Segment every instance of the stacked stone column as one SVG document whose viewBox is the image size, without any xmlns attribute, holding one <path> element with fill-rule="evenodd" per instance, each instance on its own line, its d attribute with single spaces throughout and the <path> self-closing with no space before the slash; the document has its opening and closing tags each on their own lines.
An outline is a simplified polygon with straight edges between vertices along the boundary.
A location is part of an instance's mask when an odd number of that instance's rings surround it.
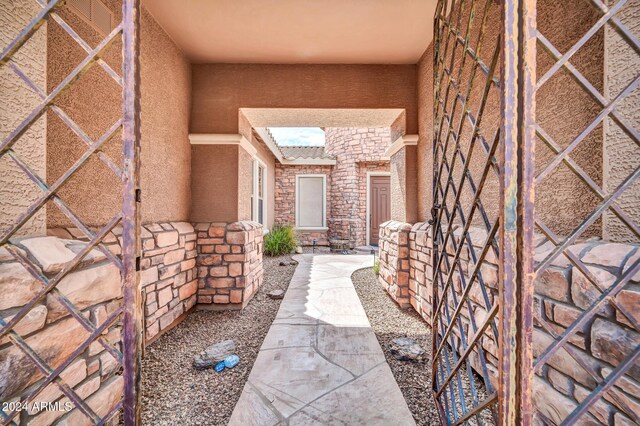
<svg viewBox="0 0 640 426">
<path fill-rule="evenodd" d="M 209 307 L 215 309 L 241 309 L 248 303 L 263 283 L 262 253 L 263 247 L 262 225 L 254 222 L 243 221 L 228 224 L 224 223 L 196 223 L 197 239 L 198 290 L 197 302 L 202 307 Z"/>
</svg>

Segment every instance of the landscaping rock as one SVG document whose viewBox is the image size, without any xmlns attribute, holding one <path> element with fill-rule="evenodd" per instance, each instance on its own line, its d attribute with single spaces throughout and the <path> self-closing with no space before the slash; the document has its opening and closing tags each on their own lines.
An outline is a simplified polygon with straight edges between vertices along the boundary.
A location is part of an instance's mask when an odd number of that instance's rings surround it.
<svg viewBox="0 0 640 426">
<path fill-rule="evenodd" d="M 298 254 L 302 254 L 303 252 L 303 248 L 300 246 L 298 246 L 295 251 Z"/>
<path fill-rule="evenodd" d="M 225 340 L 212 345 L 205 349 L 205 350 L 194 357 L 193 364 L 194 368 L 199 369 L 206 369 L 212 367 L 234 353 L 236 348 L 234 340 Z"/>
<path fill-rule="evenodd" d="M 281 299 L 283 298 L 285 293 L 284 290 L 279 289 L 275 289 L 266 294 L 272 299 Z"/>
<path fill-rule="evenodd" d="M 419 361 L 421 362 L 426 360 L 424 349 L 413 339 L 406 337 L 394 338 L 389 346 L 390 351 L 393 356 L 399 360 L 404 361 Z"/>
</svg>

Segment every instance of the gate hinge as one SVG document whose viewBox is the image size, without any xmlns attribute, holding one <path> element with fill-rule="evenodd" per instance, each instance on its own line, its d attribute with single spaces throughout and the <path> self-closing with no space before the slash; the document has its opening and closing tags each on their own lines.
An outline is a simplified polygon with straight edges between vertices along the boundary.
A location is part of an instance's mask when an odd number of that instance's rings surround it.
<svg viewBox="0 0 640 426">
<path fill-rule="evenodd" d="M 139 256 L 138 255 L 135 259 L 135 271 L 138 272 L 141 270 L 141 257 Z"/>
<path fill-rule="evenodd" d="M 432 208 L 431 209 L 431 213 L 432 219 L 431 219 L 427 222 L 431 225 L 434 225 L 435 223 L 438 211 L 442 206 L 439 204 L 433 204 Z"/>
<path fill-rule="evenodd" d="M 135 192 L 135 201 L 139 203 L 141 202 L 141 189 L 136 189 Z"/>
</svg>

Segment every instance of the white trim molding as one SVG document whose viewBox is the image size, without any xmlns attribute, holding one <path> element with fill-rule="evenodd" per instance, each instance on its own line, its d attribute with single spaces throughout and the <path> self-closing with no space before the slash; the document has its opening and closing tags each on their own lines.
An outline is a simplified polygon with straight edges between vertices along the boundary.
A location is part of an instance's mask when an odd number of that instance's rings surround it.
<svg viewBox="0 0 640 426">
<path fill-rule="evenodd" d="M 252 164 L 252 192 L 253 199 L 252 212 L 252 221 L 263 224 L 263 235 L 268 232 L 267 226 L 268 220 L 268 196 L 267 173 L 267 165 L 256 156 L 254 156 Z M 258 221 L 259 202 L 258 201 L 259 185 L 258 172 L 261 167 L 264 171 L 262 184 L 263 200 L 263 223 Z"/>
<path fill-rule="evenodd" d="M 418 135 L 415 134 L 411 135 L 405 135 L 398 138 L 394 143 L 389 146 L 384 155 L 390 158 L 396 153 L 403 148 L 407 146 L 413 146 L 417 145 L 418 141 Z"/>
<path fill-rule="evenodd" d="M 191 145 L 238 145 L 248 152 L 251 156 L 255 156 L 257 153 L 257 149 L 243 136 L 239 134 L 189 134 L 189 140 Z"/>
<path fill-rule="evenodd" d="M 326 213 L 327 201 L 327 174 L 297 174 L 295 180 L 295 224 L 297 230 L 322 231 L 327 231 L 327 217 Z M 299 192 L 299 178 L 308 178 L 310 177 L 319 177 L 323 179 L 323 204 L 322 202 L 323 210 L 323 225 L 319 227 L 299 226 L 299 201 L 300 197 L 298 196 Z"/>
<path fill-rule="evenodd" d="M 283 159 L 280 164 L 287 165 L 330 165 L 332 166 L 337 164 L 336 159 L 308 158 L 300 158 L 291 160 Z"/>
<path fill-rule="evenodd" d="M 371 212 L 370 206 L 371 176 L 386 176 L 391 177 L 391 172 L 384 172 L 368 171 L 366 179 L 366 239 L 366 245 L 370 245 L 370 216 Z"/>
</svg>

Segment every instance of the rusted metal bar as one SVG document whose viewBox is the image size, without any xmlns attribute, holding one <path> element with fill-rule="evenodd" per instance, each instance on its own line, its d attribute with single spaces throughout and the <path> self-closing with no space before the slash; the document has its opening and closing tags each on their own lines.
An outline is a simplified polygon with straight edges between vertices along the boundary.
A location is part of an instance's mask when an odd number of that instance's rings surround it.
<svg viewBox="0 0 640 426">
<path fill-rule="evenodd" d="M 535 132 L 533 127 L 535 119 L 536 32 L 536 0 L 515 0 L 503 2 L 503 30 L 504 34 L 502 80 L 502 155 L 503 173 L 500 191 L 501 216 L 500 239 L 501 256 L 499 271 L 501 336 L 499 336 L 499 424 L 531 425 L 533 420 L 532 395 L 533 366 L 532 362 L 533 296 L 534 156 Z"/>
<path fill-rule="evenodd" d="M 627 95 L 631 94 L 634 90 L 640 86 L 640 75 L 639 75 L 605 107 L 585 129 L 558 155 L 535 177 L 537 185 L 548 175 L 553 171 L 563 158 L 575 149 L 608 115 Z"/>
<path fill-rule="evenodd" d="M 90 148 L 95 142 L 57 105 L 53 104 L 49 108 Z M 11 62 L 7 65 L 43 100 L 46 98 L 46 94 L 36 85 L 28 77 L 19 67 L 16 63 Z M 96 151 L 98 156 L 114 173 L 120 181 L 122 174 L 121 170 L 103 151 Z"/>
<path fill-rule="evenodd" d="M 628 0 L 618 0 L 614 6 L 605 12 L 591 28 L 568 50 L 565 53 L 536 83 L 536 89 L 538 89 L 548 81 L 576 52 L 608 22 L 610 18 L 624 6 Z"/>
<path fill-rule="evenodd" d="M 54 370 L 47 374 L 45 380 L 40 383 L 24 400 L 24 401 L 28 403 L 33 401 L 41 391 L 53 381 L 59 378 L 59 376 L 67 367 L 95 341 L 97 337 L 101 335 L 122 313 L 122 308 L 119 308 L 113 313 L 77 348 Z M 20 410 L 16 410 L 9 414 L 6 419 L 9 420 L 19 414 Z M 10 334 L 14 339 L 20 337 L 11 329 Z M 121 362 L 121 358 L 119 358 L 117 362 Z"/>
<path fill-rule="evenodd" d="M 588 186 L 590 190 L 602 200 L 606 198 L 606 193 L 574 160 L 567 156 L 564 156 L 563 161 L 567 166 L 572 171 Z M 612 202 L 610 208 L 619 220 L 624 224 L 640 239 L 640 229 L 630 217 L 619 207 L 617 203 Z M 538 125 L 536 125 L 536 134 L 555 154 L 559 154 L 561 150 L 561 147 Z"/>
<path fill-rule="evenodd" d="M 556 246 L 547 257 L 536 266 L 536 272 L 544 269 L 570 245 L 574 243 L 580 235 L 586 231 L 609 207 L 627 188 L 629 188 L 640 175 L 640 165 L 617 187 L 615 191 L 605 198 L 581 223 L 577 228 L 573 230 L 569 236 L 565 238 L 561 244 Z"/>
<path fill-rule="evenodd" d="M 123 418 L 125 426 L 134 426 L 140 423 L 141 396 L 139 387 L 142 344 L 142 317 L 141 294 L 139 286 L 139 275 L 136 269 L 137 259 L 140 252 L 139 232 L 140 224 L 139 208 L 140 196 L 140 185 L 139 181 L 140 163 L 140 67 L 139 59 L 140 47 L 140 0 L 122 0 L 123 30 L 123 62 L 122 66 L 123 92 L 122 106 L 123 116 L 123 154 L 124 162 L 122 211 L 123 215 L 123 246 L 122 255 L 123 301 L 124 305 L 123 320 L 124 389 Z"/>
<path fill-rule="evenodd" d="M 49 106 L 63 93 L 67 90 L 83 75 L 90 69 L 95 62 L 117 38 L 122 30 L 122 25 L 118 25 L 96 48 L 92 50 L 90 54 L 50 93 L 45 100 L 36 107 L 3 141 L 0 147 L 0 157 L 17 141 L 38 118 L 44 114 Z"/>
<path fill-rule="evenodd" d="M 72 271 L 91 250 L 120 222 L 121 218 L 120 212 L 98 233 L 95 239 L 86 245 L 71 261 L 67 262 L 61 271 L 54 277 L 49 279 L 45 287 L 38 292 L 38 294 L 19 310 L 5 326 L 0 329 L 0 337 L 4 336 L 11 329 L 40 301 L 60 282 L 62 278 Z M 7 243 L 3 246 L 18 260 L 22 258 L 22 256 L 11 243 Z"/>
<path fill-rule="evenodd" d="M 17 220 L 0 238 L 0 244 L 6 243 L 12 235 L 20 229 L 51 197 L 55 195 L 61 186 L 65 183 L 88 161 L 91 156 L 112 138 L 116 131 L 120 128 L 121 120 L 118 120 L 112 127 L 81 156 L 67 172 L 59 178 L 50 186 L 46 185 L 45 181 L 40 178 L 34 173 L 30 173 L 28 167 L 22 167 L 23 170 L 28 173 L 30 179 L 36 183 L 45 193 L 30 206 Z M 9 149 L 2 154 L 9 153 Z"/>
<path fill-rule="evenodd" d="M 577 419 L 585 413 L 591 406 L 597 402 L 601 395 L 612 387 L 616 380 L 623 376 L 629 369 L 635 365 L 636 361 L 640 360 L 640 345 L 638 345 L 618 366 L 610 375 L 606 377 L 604 381 L 597 386 L 561 424 L 562 426 L 575 424 Z M 628 414 L 635 417 L 635 421 L 637 422 L 639 417 L 637 412 L 629 411 Z"/>
<path fill-rule="evenodd" d="M 608 101 L 591 83 L 578 69 L 569 62 L 565 62 L 563 65 L 578 84 L 602 107 L 607 107 Z M 614 108 L 609 115 L 621 128 L 628 135 L 633 139 L 636 144 L 640 144 L 640 134 L 626 118 L 621 116 Z M 542 33 L 538 32 L 537 37 L 540 43 L 555 61 L 560 60 L 561 54 L 553 45 Z"/>
<path fill-rule="evenodd" d="M 23 339 L 12 330 L 9 337 L 13 344 L 29 358 L 32 362 L 44 375 L 53 377 L 54 381 L 62 393 L 70 399 L 74 404 L 89 420 L 92 424 L 96 425 L 99 421 L 99 417 L 77 394 L 68 384 L 61 379 L 59 375 L 53 376 L 53 370 L 49 367 L 45 361 L 40 358 L 36 352 L 29 347 Z"/>
<path fill-rule="evenodd" d="M 583 311 L 575 322 L 565 330 L 559 339 L 554 340 L 540 356 L 535 361 L 534 365 L 537 372 L 544 364 L 555 352 L 567 342 L 569 338 L 589 321 L 594 316 L 599 313 L 603 306 L 611 300 L 623 289 L 625 284 L 640 270 L 640 258 L 635 263 L 628 268 L 607 290 L 603 291 L 602 295 L 587 309 Z"/>
<path fill-rule="evenodd" d="M 44 23 L 50 13 L 56 8 L 65 4 L 67 0 L 51 0 L 30 22 L 20 33 L 15 39 L 10 42 L 8 46 L 4 49 L 0 55 L 0 66 L 5 65 L 12 57 L 30 38 Z"/>
</svg>

